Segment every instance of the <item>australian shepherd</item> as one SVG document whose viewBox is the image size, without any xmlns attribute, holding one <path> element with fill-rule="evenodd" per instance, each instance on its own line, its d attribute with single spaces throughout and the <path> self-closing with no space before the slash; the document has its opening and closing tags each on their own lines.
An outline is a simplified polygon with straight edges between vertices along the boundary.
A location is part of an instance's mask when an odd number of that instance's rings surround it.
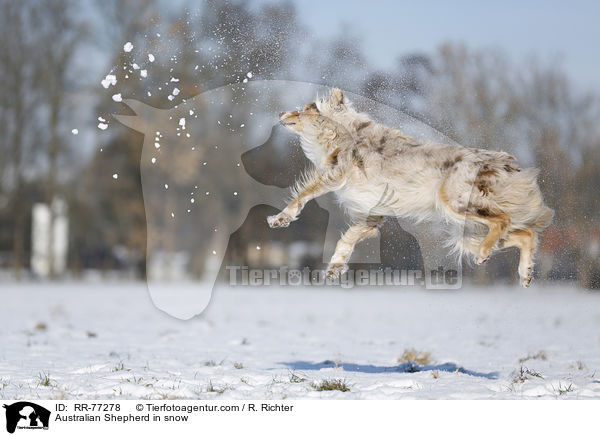
<svg viewBox="0 0 600 436">
<path fill-rule="evenodd" d="M 477 264 L 485 262 L 494 250 L 515 246 L 520 249 L 519 274 L 522 286 L 528 287 L 532 278 L 533 258 L 539 233 L 549 225 L 554 212 L 545 205 L 536 181 L 538 170 L 520 168 L 513 157 L 505 153 L 417 140 L 396 129 L 377 123 L 366 114 L 357 112 L 339 89 L 333 89 L 329 95 L 307 105 L 301 110 L 280 113 L 280 124 L 299 135 L 304 153 L 314 165 L 296 185 L 291 201 L 283 211 L 267 219 L 269 227 L 286 227 L 297 218 L 307 201 L 333 190 L 353 221 L 338 243 L 327 270 L 327 276 L 335 278 L 346 271 L 348 261 L 357 242 L 377 234 L 385 216 L 412 218 L 421 221 L 443 218 L 458 230 L 449 236 L 451 245 L 458 251 L 470 255 Z"/>
</svg>

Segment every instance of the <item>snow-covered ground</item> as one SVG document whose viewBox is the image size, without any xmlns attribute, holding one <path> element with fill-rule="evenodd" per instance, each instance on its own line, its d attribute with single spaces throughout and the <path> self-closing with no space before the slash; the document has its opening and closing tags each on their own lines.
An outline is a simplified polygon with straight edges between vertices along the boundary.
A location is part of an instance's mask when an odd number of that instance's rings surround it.
<svg viewBox="0 0 600 436">
<path fill-rule="evenodd" d="M 14 285 L 3 283 L 0 288 L 0 399 L 83 398 L 301 399 L 306 398 L 361 399 L 461 399 L 600 398 L 600 302 L 600 293 L 591 293 L 563 286 L 522 288 L 506 287 L 445 291 L 362 289 L 237 288 L 217 291 L 206 313 L 190 321 L 175 320 L 153 307 L 144 284 L 38 284 Z M 431 354 L 427 365 L 398 363 L 398 358 L 408 349 Z M 314 386 L 325 380 L 343 380 L 349 391 L 317 391 Z"/>
</svg>

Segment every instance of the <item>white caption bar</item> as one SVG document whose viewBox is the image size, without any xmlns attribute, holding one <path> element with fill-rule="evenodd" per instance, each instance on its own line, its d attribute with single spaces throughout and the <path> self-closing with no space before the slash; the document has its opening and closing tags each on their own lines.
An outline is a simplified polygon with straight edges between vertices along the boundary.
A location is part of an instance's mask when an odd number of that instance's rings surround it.
<svg viewBox="0 0 600 436">
<path fill-rule="evenodd" d="M 22 435 L 33 434 L 30 430 L 47 428 L 43 435 L 91 435 L 172 434 L 183 435 L 192 434 L 259 435 L 362 434 L 420 434 L 501 435 L 512 434 L 597 434 L 596 414 L 598 403 L 594 401 L 571 402 L 561 401 L 333 401 L 326 400 L 280 401 L 233 400 L 229 401 L 172 401 L 148 400 L 93 401 L 3 400 L 4 413 L 0 413 L 0 424 L 11 433 Z"/>
</svg>

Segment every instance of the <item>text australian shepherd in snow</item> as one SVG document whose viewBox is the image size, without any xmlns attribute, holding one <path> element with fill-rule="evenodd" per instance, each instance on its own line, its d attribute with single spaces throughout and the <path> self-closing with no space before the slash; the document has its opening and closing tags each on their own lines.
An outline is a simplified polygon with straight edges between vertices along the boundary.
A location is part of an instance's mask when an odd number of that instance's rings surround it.
<svg viewBox="0 0 600 436">
<path fill-rule="evenodd" d="M 418 221 L 444 219 L 456 230 L 449 236 L 452 249 L 471 255 L 477 264 L 485 263 L 492 251 L 512 246 L 520 248 L 519 274 L 522 286 L 528 287 L 532 278 L 533 258 L 539 233 L 549 225 L 554 212 L 545 206 L 536 180 L 538 171 L 534 169 L 520 169 L 513 157 L 505 153 L 417 140 L 396 129 L 377 123 L 365 114 L 357 112 L 339 89 L 333 89 L 329 96 L 308 104 L 302 110 L 280 113 L 280 123 L 300 136 L 304 153 L 315 165 L 297 184 L 291 201 L 282 212 L 267 219 L 270 227 L 286 227 L 297 218 L 307 201 L 333 190 L 353 221 L 338 243 L 327 270 L 327 277 L 337 277 L 347 270 L 347 263 L 357 243 L 376 234 L 385 216 L 413 218 Z"/>
</svg>

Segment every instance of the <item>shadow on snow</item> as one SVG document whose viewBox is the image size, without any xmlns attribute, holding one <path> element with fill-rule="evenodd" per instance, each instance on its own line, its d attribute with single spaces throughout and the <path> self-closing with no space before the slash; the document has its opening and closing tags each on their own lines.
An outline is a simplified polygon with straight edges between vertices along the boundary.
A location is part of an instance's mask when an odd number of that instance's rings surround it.
<svg viewBox="0 0 600 436">
<path fill-rule="evenodd" d="M 447 372 L 456 372 L 472 376 L 490 379 L 498 379 L 499 372 L 492 372 L 486 373 L 469 370 L 450 362 L 436 365 L 420 365 L 413 362 L 408 362 L 393 366 L 379 366 L 366 364 L 342 363 L 338 363 L 328 360 L 316 363 L 304 361 L 284 362 L 279 362 L 295 370 L 318 370 L 326 368 L 343 368 L 344 371 L 348 371 L 366 373 L 385 373 L 389 372 L 404 373 L 412 373 L 437 370 Z"/>
</svg>

